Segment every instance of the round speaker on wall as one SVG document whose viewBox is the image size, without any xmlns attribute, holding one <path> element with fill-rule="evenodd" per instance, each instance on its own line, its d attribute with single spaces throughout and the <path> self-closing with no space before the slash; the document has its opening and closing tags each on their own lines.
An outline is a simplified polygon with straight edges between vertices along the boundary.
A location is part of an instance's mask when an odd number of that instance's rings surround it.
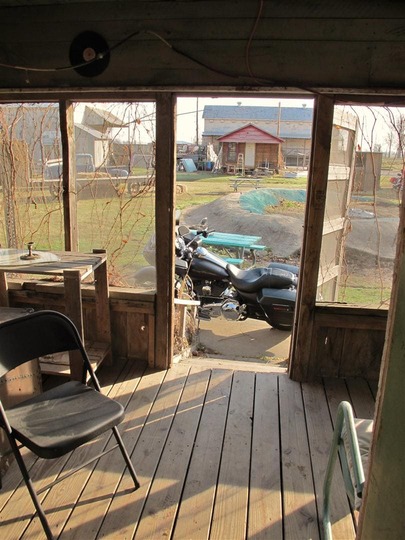
<svg viewBox="0 0 405 540">
<path fill-rule="evenodd" d="M 110 58 L 110 54 L 108 45 L 106 41 L 102 36 L 95 32 L 89 31 L 85 31 L 75 37 L 70 46 L 69 55 L 70 62 L 75 71 L 82 76 L 87 77 L 93 77 L 101 74 L 107 68 Z"/>
</svg>

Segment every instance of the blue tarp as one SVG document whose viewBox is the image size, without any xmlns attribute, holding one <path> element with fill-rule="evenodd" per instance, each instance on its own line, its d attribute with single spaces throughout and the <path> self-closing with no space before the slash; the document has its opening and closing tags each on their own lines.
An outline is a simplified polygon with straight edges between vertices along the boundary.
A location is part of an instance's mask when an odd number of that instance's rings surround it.
<svg viewBox="0 0 405 540">
<path fill-rule="evenodd" d="M 193 172 L 197 171 L 197 168 L 192 158 L 184 158 L 180 160 L 180 162 L 183 167 L 185 172 Z"/>
<path fill-rule="evenodd" d="M 240 196 L 240 204 L 242 208 L 252 213 L 259 214 L 264 214 L 266 206 L 278 206 L 282 200 L 286 200 L 298 202 L 306 202 L 306 189 L 281 189 L 273 188 L 275 189 L 253 190 L 245 193 Z"/>
</svg>

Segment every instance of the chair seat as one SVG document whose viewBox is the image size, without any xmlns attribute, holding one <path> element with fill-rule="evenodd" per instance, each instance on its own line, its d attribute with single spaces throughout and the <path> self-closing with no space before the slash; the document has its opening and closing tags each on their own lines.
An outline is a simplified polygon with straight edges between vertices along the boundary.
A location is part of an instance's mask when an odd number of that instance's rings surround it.
<svg viewBox="0 0 405 540">
<path fill-rule="evenodd" d="M 77 381 L 70 381 L 27 400 L 6 412 L 15 438 L 42 458 L 54 458 L 64 455 L 80 445 L 93 439 L 108 429 L 120 423 L 124 416 L 124 409 L 120 404 L 87 386 Z"/>
</svg>

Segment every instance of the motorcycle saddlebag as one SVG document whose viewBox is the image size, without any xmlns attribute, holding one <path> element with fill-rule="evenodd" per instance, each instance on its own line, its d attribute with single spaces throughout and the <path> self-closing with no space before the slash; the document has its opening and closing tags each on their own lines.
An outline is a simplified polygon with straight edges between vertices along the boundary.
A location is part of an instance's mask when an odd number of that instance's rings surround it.
<svg viewBox="0 0 405 540">
<path fill-rule="evenodd" d="M 285 289 L 263 288 L 258 294 L 257 299 L 263 310 L 266 314 L 267 318 L 271 321 L 269 324 L 291 326 L 293 323 L 296 295 L 296 289 Z"/>
</svg>

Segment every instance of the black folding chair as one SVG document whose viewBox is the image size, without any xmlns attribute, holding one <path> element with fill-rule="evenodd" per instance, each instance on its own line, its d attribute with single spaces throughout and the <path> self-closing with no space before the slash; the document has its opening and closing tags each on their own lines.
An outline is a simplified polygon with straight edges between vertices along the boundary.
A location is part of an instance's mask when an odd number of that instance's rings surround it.
<svg viewBox="0 0 405 540">
<path fill-rule="evenodd" d="M 7 372 L 32 359 L 61 352 L 76 350 L 80 352 L 83 360 L 83 374 L 82 381 L 69 381 L 29 399 L 5 411 L 0 400 L 0 427 L 4 429 L 48 539 L 53 539 L 50 527 L 37 495 L 113 449 L 119 447 L 137 489 L 140 485 L 135 471 L 117 428 L 124 417 L 124 409 L 119 403 L 103 395 L 77 330 L 72 322 L 65 316 L 57 312 L 44 310 L 36 312 L 0 324 L 0 377 L 4 376 Z M 19 449 L 20 444 L 27 447 L 40 458 L 50 459 L 59 457 L 92 440 L 111 428 L 118 444 L 104 451 L 72 471 L 67 473 L 37 492 L 34 487 Z M 94 388 L 85 384 L 88 379 Z"/>
</svg>

